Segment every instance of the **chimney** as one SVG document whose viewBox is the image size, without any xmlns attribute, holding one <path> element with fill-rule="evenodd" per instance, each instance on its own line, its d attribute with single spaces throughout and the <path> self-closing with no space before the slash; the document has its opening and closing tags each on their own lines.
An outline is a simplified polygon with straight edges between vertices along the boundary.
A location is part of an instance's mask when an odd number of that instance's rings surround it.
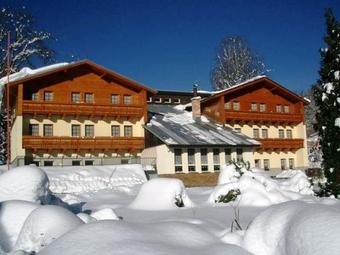
<svg viewBox="0 0 340 255">
<path fill-rule="evenodd" d="M 192 116 L 195 121 L 200 121 L 201 117 L 201 110 L 200 105 L 201 97 L 199 96 L 197 91 L 198 87 L 197 83 L 196 82 L 193 86 L 193 98 L 191 99 L 192 105 Z"/>
</svg>

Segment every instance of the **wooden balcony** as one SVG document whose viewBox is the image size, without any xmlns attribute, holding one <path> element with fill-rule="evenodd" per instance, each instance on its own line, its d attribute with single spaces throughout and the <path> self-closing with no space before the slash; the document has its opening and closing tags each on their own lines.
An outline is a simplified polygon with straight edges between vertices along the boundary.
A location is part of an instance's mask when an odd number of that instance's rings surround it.
<svg viewBox="0 0 340 255">
<path fill-rule="evenodd" d="M 23 114 L 44 115 L 61 115 L 88 116 L 111 117 L 142 117 L 144 113 L 143 105 L 125 105 L 121 104 L 117 105 L 103 105 L 89 104 L 81 103 L 65 104 L 50 102 L 23 101 Z"/>
<path fill-rule="evenodd" d="M 261 151 L 268 150 L 290 150 L 294 151 L 304 147 L 304 140 L 302 139 L 288 139 L 272 138 L 269 138 L 265 139 L 257 139 L 261 144 L 261 146 L 257 149 Z"/>
<path fill-rule="evenodd" d="M 259 112 L 243 111 L 239 111 L 225 110 L 225 118 L 226 122 L 233 122 L 231 121 L 240 122 L 247 122 L 278 123 L 297 124 L 304 121 L 303 116 L 302 114 L 282 113 L 275 113 Z"/>
<path fill-rule="evenodd" d="M 144 147 L 144 137 L 97 137 L 93 138 L 87 137 L 61 137 L 53 136 L 49 137 L 33 136 L 23 136 L 23 148 L 27 149 L 38 150 L 90 150 L 98 150 L 133 151 L 141 151 Z"/>
</svg>

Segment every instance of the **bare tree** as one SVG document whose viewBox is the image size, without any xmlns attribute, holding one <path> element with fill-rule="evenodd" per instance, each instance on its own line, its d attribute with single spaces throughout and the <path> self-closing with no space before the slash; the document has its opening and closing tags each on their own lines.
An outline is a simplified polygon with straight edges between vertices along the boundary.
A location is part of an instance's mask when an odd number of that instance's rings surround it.
<svg viewBox="0 0 340 255">
<path fill-rule="evenodd" d="M 216 59 L 211 74 L 211 79 L 214 90 L 219 90 L 227 88 L 259 75 L 262 75 L 268 72 L 265 65 L 259 56 L 250 48 L 245 40 L 238 36 L 234 36 L 223 39 L 217 51 Z"/>
</svg>

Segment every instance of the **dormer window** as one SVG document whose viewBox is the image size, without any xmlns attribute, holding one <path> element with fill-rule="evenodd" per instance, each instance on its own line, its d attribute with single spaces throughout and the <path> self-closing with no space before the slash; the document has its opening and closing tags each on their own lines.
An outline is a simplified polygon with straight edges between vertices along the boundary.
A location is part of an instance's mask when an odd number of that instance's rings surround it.
<svg viewBox="0 0 340 255">
<path fill-rule="evenodd" d="M 162 102 L 162 98 L 155 98 L 154 102 L 157 103 L 161 103 Z"/>
<path fill-rule="evenodd" d="M 285 113 L 289 113 L 289 106 L 287 105 L 284 106 L 284 111 Z"/>
<path fill-rule="evenodd" d="M 282 106 L 280 105 L 276 105 L 276 112 L 281 113 L 282 111 Z"/>
<path fill-rule="evenodd" d="M 71 97 L 72 104 L 73 103 L 79 103 L 80 101 L 80 93 L 78 92 L 72 92 Z"/>
<path fill-rule="evenodd" d="M 171 98 L 165 98 L 164 101 L 164 103 L 171 103 Z"/>
<path fill-rule="evenodd" d="M 262 103 L 260 105 L 260 112 L 265 112 L 266 110 L 266 104 Z"/>
<path fill-rule="evenodd" d="M 123 99 L 123 103 L 126 105 L 128 105 L 132 103 L 132 99 L 131 95 L 124 95 Z"/>
<path fill-rule="evenodd" d="M 53 92 L 49 92 L 48 91 L 44 92 L 44 101 L 53 101 Z"/>
<path fill-rule="evenodd" d="M 85 102 L 88 103 L 93 103 L 94 102 L 94 98 L 93 93 L 85 93 Z"/>
<path fill-rule="evenodd" d="M 152 101 L 152 97 L 149 97 L 147 101 L 149 103 L 153 102 Z"/>
<path fill-rule="evenodd" d="M 114 94 L 116 95 L 111 95 L 111 103 L 114 104 L 119 104 L 119 95 Z"/>
<path fill-rule="evenodd" d="M 251 103 L 251 111 L 257 111 L 257 103 Z"/>
<path fill-rule="evenodd" d="M 240 110 L 240 103 L 236 101 L 234 102 L 233 103 L 233 110 Z"/>
<path fill-rule="evenodd" d="M 230 102 L 226 102 L 224 105 L 225 110 L 226 109 L 230 109 Z"/>
<path fill-rule="evenodd" d="M 174 101 L 175 104 L 180 104 L 181 102 L 182 101 L 178 98 L 175 98 Z"/>
<path fill-rule="evenodd" d="M 39 93 L 37 92 L 33 93 L 32 92 L 31 100 L 34 101 L 39 101 Z"/>
</svg>

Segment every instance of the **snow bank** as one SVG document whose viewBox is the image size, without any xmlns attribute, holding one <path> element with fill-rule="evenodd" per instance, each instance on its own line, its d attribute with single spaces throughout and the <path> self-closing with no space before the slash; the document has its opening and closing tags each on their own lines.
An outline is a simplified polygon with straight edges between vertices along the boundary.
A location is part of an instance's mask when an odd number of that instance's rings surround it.
<svg viewBox="0 0 340 255">
<path fill-rule="evenodd" d="M 95 191 L 106 189 L 125 191 L 129 191 L 129 187 L 146 182 L 146 177 L 142 167 L 142 165 L 134 164 L 130 164 L 126 165 L 118 165 L 96 166 L 49 167 L 42 168 L 47 174 L 50 180 L 50 190 L 54 193 L 77 193 Z"/>
<path fill-rule="evenodd" d="M 275 180 L 266 175 L 259 172 L 243 171 L 237 172 L 234 165 L 229 165 L 229 166 L 222 168 L 218 182 L 220 185 L 217 186 L 211 194 L 208 201 L 211 203 L 217 203 L 221 197 L 231 193 L 234 191 L 240 191 L 240 195 L 237 196 L 236 201 L 240 206 L 271 206 L 269 205 L 285 202 L 291 200 L 301 199 L 305 197 L 304 195 L 312 195 L 313 193 L 311 186 L 305 174 L 301 171 L 295 171 L 294 173 L 290 173 L 290 178 L 283 180 Z M 240 172 L 244 174 L 240 177 Z"/>
<path fill-rule="evenodd" d="M 21 229 L 25 221 L 31 212 L 40 206 L 39 204 L 31 202 L 26 201 L 14 200 L 9 201 L 5 201 L 0 204 L 0 246 L 7 252 L 11 251 L 13 248 L 17 239 Z"/>
<path fill-rule="evenodd" d="M 22 200 L 34 202 L 39 202 L 44 203 L 48 202 L 49 189 L 48 191 L 49 182 L 48 178 L 44 171 L 35 166 L 21 166 L 7 171 L 0 175 L 0 201 L 13 200 Z"/>
<path fill-rule="evenodd" d="M 83 224 L 83 221 L 75 215 L 69 211 L 61 207 L 50 205 L 45 205 L 47 206 L 42 206 L 36 209 L 29 215 L 24 224 L 21 230 L 16 243 L 13 250 L 23 250 L 27 252 L 36 252 L 43 248 L 59 237 L 71 230 Z"/>
<path fill-rule="evenodd" d="M 119 218 L 116 214 L 113 209 L 109 208 L 103 208 L 105 209 L 101 209 L 92 213 L 91 214 L 90 216 L 95 219 L 98 220 L 119 220 Z"/>
<path fill-rule="evenodd" d="M 181 180 L 169 178 L 156 178 L 158 179 L 153 179 L 143 184 L 137 196 L 133 202 L 129 206 L 129 208 L 143 210 L 168 210 L 177 209 L 180 207 L 189 207 L 194 206 L 187 194 L 183 183 Z"/>
<path fill-rule="evenodd" d="M 340 210 L 327 206 L 316 204 L 309 204 L 299 201 L 292 201 L 282 204 L 273 206 L 269 208 L 256 217 L 249 227 L 245 234 L 242 245 L 248 250 L 256 255 L 297 255 L 302 254 L 325 255 L 330 255 L 339 254 L 340 248 L 339 235 L 340 237 Z"/>
<path fill-rule="evenodd" d="M 212 254 L 219 255 L 231 254 L 236 255 L 249 255 L 249 253 L 239 247 L 232 245 L 224 244 L 217 238 L 195 225 L 185 223 L 173 222 L 168 222 L 149 224 L 142 224 L 120 221 L 99 221 L 84 225 L 66 234 L 41 251 L 38 255 L 59 255 L 61 250 L 63 254 L 81 255 L 94 254 L 109 255 L 107 254 L 128 255 L 134 254 L 143 255 L 155 254 L 170 255 L 177 254 L 200 255 L 208 255 Z"/>
</svg>

